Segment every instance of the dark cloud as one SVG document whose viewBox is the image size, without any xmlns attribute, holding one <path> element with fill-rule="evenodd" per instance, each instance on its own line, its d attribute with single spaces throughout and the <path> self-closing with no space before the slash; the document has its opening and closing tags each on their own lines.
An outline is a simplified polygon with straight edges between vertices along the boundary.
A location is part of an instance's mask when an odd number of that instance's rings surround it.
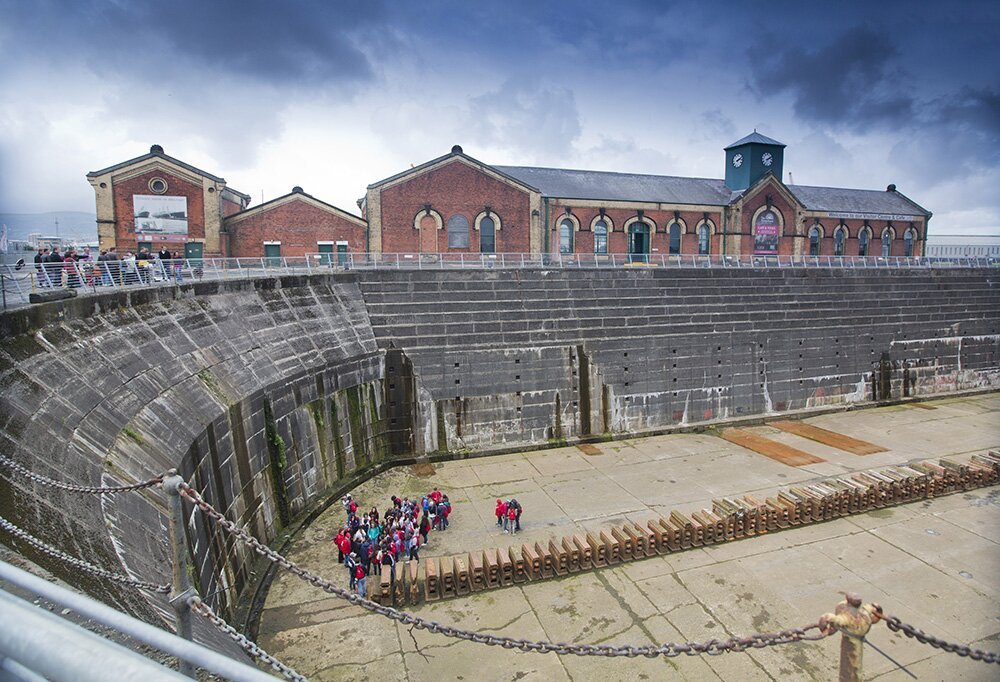
<svg viewBox="0 0 1000 682">
<path fill-rule="evenodd" d="M 386 19 L 381 2 L 276 2 L 265 0 L 230 0 L 150 2 L 73 1 L 42 0 L 35 2 L 4 2 L 6 28 L 4 44 L 14 48 L 6 51 L 14 64 L 24 49 L 34 49 L 33 58 L 65 63 L 83 63 L 100 74 L 126 73 L 154 81 L 176 71 L 178 64 L 186 65 L 186 72 L 217 88 L 226 88 L 225 75 L 237 75 L 246 79 L 286 85 L 313 84 L 371 79 L 374 73 L 367 53 L 389 37 L 377 27 Z M 44 40 L 45 49 L 37 50 L 39 40 Z"/>
<path fill-rule="evenodd" d="M 898 52 L 887 33 L 866 26 L 859 26 L 847 30 L 820 46 L 804 47 L 797 45 L 774 47 L 784 42 L 776 36 L 770 36 L 749 50 L 751 87 L 761 99 L 785 92 L 791 93 L 795 113 L 805 121 L 842 125 L 863 130 L 879 125 L 893 125 L 908 121 L 914 112 L 914 101 L 895 62 Z"/>
</svg>

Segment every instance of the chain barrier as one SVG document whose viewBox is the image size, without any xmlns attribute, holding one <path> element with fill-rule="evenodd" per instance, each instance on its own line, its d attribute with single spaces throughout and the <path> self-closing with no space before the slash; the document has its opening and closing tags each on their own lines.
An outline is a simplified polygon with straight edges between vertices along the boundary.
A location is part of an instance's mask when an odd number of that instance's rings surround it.
<svg viewBox="0 0 1000 682">
<path fill-rule="evenodd" d="M 36 549 L 73 567 L 90 574 L 119 583 L 162 594 L 168 594 L 171 590 L 170 585 L 159 585 L 154 583 L 139 581 L 128 576 L 107 571 L 85 561 L 71 556 L 31 535 L 22 529 L 0 516 L 0 527 L 15 537 L 22 540 Z"/>
<path fill-rule="evenodd" d="M 84 486 L 64 483 L 34 472 L 20 464 L 0 454 L 0 464 L 4 465 L 16 472 L 33 481 L 49 487 L 75 492 L 97 494 L 136 491 L 155 486 L 161 484 L 167 474 L 161 474 L 149 480 L 136 484 L 121 486 Z"/>
<path fill-rule="evenodd" d="M 259 541 L 243 528 L 232 522 L 203 499 L 198 492 L 184 482 L 179 485 L 180 493 L 220 526 L 254 549 L 257 553 L 313 585 L 364 609 L 411 627 L 457 639 L 528 652 L 567 654 L 582 656 L 620 657 L 675 657 L 681 655 L 717 655 L 728 652 L 738 652 L 803 641 L 818 641 L 832 634 L 821 628 L 819 622 L 800 628 L 793 628 L 774 633 L 758 633 L 744 637 L 733 637 L 724 640 L 714 639 L 702 642 L 667 643 L 659 645 L 630 646 L 571 644 L 526 640 L 466 630 L 432 621 L 368 600 L 304 569 Z M 808 634 L 815 629 L 817 634 Z"/>
<path fill-rule="evenodd" d="M 915 639 L 919 642 L 947 652 L 954 653 L 960 656 L 987 663 L 1000 664 L 1000 653 L 989 652 L 946 641 L 928 634 L 915 626 L 902 622 L 898 617 L 890 615 L 882 615 L 880 611 L 875 614 L 877 619 L 884 620 L 888 628 L 894 632 L 902 632 L 906 637 Z"/>
<path fill-rule="evenodd" d="M 218 615 L 205 603 L 198 596 L 188 598 L 187 603 L 191 610 L 205 618 L 220 630 L 225 633 L 254 659 L 268 665 L 275 671 L 281 674 L 284 678 L 293 682 L 308 682 L 305 677 L 267 652 L 234 628 Z"/>
</svg>

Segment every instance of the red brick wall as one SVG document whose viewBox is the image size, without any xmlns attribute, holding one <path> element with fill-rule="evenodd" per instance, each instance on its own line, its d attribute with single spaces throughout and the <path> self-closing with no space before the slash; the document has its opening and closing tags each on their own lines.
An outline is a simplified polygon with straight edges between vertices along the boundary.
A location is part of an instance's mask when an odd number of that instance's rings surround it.
<svg viewBox="0 0 1000 682">
<path fill-rule="evenodd" d="M 223 198 L 222 201 L 222 211 L 224 218 L 240 212 L 242 207 L 239 203 Z"/>
<path fill-rule="evenodd" d="M 328 210 L 321 208 L 302 199 L 293 200 L 261 211 L 242 220 L 228 224 L 230 257 L 262 257 L 264 253 L 264 241 L 281 241 L 281 256 L 294 257 L 318 252 L 318 241 L 347 241 L 350 253 L 361 253 L 365 251 L 365 228 L 354 223 Z"/>
<path fill-rule="evenodd" d="M 758 209 L 766 205 L 768 194 L 771 198 L 771 210 L 781 215 L 782 229 L 778 244 L 778 255 L 794 255 L 795 228 L 798 206 L 789 202 L 773 183 L 767 182 L 743 200 L 741 216 L 740 233 L 743 237 L 741 241 L 741 254 L 754 254 L 754 237 L 753 226 L 754 216 Z"/>
<path fill-rule="evenodd" d="M 384 253 L 420 251 L 420 230 L 414 229 L 414 216 L 428 204 L 443 217 L 444 229 L 438 230 L 436 236 L 437 252 L 479 252 L 479 234 L 474 228 L 476 218 L 488 204 L 492 212 L 500 217 L 501 229 L 496 232 L 496 252 L 529 252 L 530 196 L 527 190 L 518 189 L 456 159 L 447 164 L 382 190 L 380 199 L 382 232 L 382 249 Z M 448 249 L 447 222 L 455 214 L 463 214 L 469 223 L 469 249 Z"/>
<path fill-rule="evenodd" d="M 550 202 L 549 224 L 549 251 L 557 254 L 559 250 L 559 227 L 565 216 L 565 210 L 568 206 L 579 221 L 581 229 L 576 233 L 574 249 L 577 254 L 593 254 L 594 240 L 590 225 L 600 214 L 599 209 L 591 207 L 574 207 L 571 201 L 562 202 L 555 200 Z M 637 215 L 637 209 L 607 208 L 604 214 L 614 226 L 614 231 L 608 235 L 608 253 L 624 254 L 628 252 L 627 231 L 623 228 L 626 222 Z M 651 234 L 650 254 L 655 255 L 669 255 L 669 226 L 675 219 L 674 211 L 647 211 L 643 213 L 645 219 L 656 226 L 656 232 Z M 704 211 L 679 211 L 679 217 L 686 225 L 686 233 L 681 234 L 681 254 L 698 254 L 697 226 L 703 219 Z M 721 228 L 721 212 L 709 212 L 708 217 L 715 225 L 715 231 L 710 246 L 710 253 L 717 254 L 720 244 L 718 237 Z"/>
<path fill-rule="evenodd" d="M 122 253 L 137 250 L 137 241 L 134 229 L 134 195 L 154 195 L 148 185 L 152 178 L 161 177 L 167 182 L 168 188 L 163 196 L 185 196 L 187 200 L 188 224 L 188 239 L 203 239 L 205 235 L 205 223 L 203 189 L 200 183 L 193 183 L 173 175 L 162 169 L 157 169 L 133 178 L 115 183 L 113 189 L 116 221 L 115 226 L 117 252 Z M 183 248 L 180 243 L 173 243 L 169 245 L 172 250 L 178 247 Z M 154 242 L 154 250 L 158 249 L 163 242 Z"/>
</svg>

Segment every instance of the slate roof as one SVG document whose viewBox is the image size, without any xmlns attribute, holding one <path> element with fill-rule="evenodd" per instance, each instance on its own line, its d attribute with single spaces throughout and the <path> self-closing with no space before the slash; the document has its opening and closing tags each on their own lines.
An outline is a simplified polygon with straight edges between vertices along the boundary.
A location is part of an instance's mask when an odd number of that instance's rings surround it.
<svg viewBox="0 0 1000 682">
<path fill-rule="evenodd" d="M 809 210 L 835 212 L 913 215 L 931 215 L 928 211 L 897 191 L 887 191 L 787 185 L 787 189 Z"/>
<path fill-rule="evenodd" d="M 510 166 L 492 166 L 499 171 L 537 189 L 545 196 L 569 199 L 611 200 L 724 206 L 729 204 L 731 193 L 722 180 L 596 171 Z"/>
<path fill-rule="evenodd" d="M 754 132 L 740 139 L 724 148 L 725 150 L 751 143 L 754 143 L 784 147 L 788 146 L 778 141 L 760 134 L 755 131 Z"/>
</svg>

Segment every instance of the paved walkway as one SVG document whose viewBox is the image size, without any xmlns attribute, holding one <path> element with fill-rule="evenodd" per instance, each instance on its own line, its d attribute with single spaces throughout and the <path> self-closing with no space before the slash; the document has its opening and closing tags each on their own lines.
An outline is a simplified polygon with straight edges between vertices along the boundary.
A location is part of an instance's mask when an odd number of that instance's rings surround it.
<svg viewBox="0 0 1000 682">
<path fill-rule="evenodd" d="M 1000 489 L 992 488 L 836 520 L 753 539 L 696 549 L 559 579 L 501 589 L 419 607 L 414 612 L 444 623 L 514 636 L 572 642 L 637 644 L 728 636 L 805 625 L 833 608 L 843 591 L 853 590 L 933 634 L 1000 651 Z M 797 483 L 851 471 L 949 455 L 965 455 L 1000 447 L 1000 394 L 930 402 L 932 409 L 898 406 L 814 417 L 807 423 L 888 448 L 885 452 L 859 456 L 764 425 L 750 431 L 815 455 L 825 461 L 793 468 L 709 434 L 670 435 L 597 445 L 590 455 L 575 447 L 441 464 L 431 476 L 418 477 L 407 468 L 389 472 L 360 486 L 354 493 L 365 506 L 385 507 L 391 494 L 418 495 L 438 485 L 454 504 L 452 529 L 434 534 L 422 556 L 451 554 L 602 528 L 626 518 L 638 520 L 709 506 L 713 496 L 768 492 Z M 831 679 L 837 669 L 838 643 L 833 640 L 715 657 L 609 660 L 518 653 L 408 630 L 329 597 L 289 575 L 281 575 L 271 588 L 262 622 L 260 644 L 314 679 L 545 679 L 657 679 L 674 672 L 687 679 Z M 994 679 L 994 667 L 939 652 L 877 626 L 871 640 L 923 679 Z M 347 576 L 329 541 L 344 513 L 334 507 L 305 531 L 290 556 L 313 570 L 340 582 Z M 523 533 L 513 538 L 495 529 L 494 499 L 515 496 L 524 505 Z M 887 679 L 910 679 L 870 648 L 866 652 L 866 675 Z"/>
</svg>

